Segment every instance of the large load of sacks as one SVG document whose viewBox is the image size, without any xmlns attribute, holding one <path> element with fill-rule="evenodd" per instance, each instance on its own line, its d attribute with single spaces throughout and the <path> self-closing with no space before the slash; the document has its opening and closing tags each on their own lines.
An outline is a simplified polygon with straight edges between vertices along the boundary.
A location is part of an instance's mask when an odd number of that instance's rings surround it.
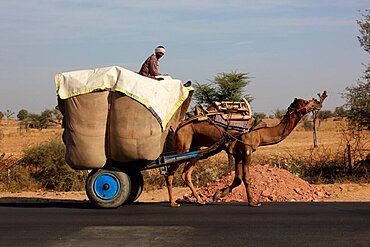
<svg viewBox="0 0 370 247">
<path fill-rule="evenodd" d="M 154 80 L 117 66 L 88 70 L 83 70 L 56 74 L 56 87 L 59 108 L 63 115 L 63 141 L 66 146 L 66 162 L 74 169 L 92 169 L 104 167 L 107 160 L 131 164 L 141 161 L 155 161 L 163 151 L 169 129 L 176 129 L 179 120 L 183 118 L 190 103 L 192 91 L 192 87 L 184 87 L 180 80 L 174 80 L 168 76 L 160 81 Z"/>
</svg>

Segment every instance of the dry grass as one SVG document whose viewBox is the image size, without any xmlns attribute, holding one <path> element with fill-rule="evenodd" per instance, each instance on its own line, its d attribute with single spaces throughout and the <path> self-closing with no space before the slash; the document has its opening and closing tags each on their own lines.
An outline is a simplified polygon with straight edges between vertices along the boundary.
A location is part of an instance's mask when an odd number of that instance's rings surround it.
<svg viewBox="0 0 370 247">
<path fill-rule="evenodd" d="M 343 134 L 343 130 L 347 128 L 345 120 L 335 121 L 331 118 L 322 122 L 318 128 L 318 148 L 313 149 L 313 135 L 312 131 L 305 131 L 301 122 L 296 128 L 285 140 L 278 144 L 264 147 L 259 147 L 253 156 L 253 163 L 262 165 L 266 164 L 270 164 L 289 169 L 294 173 L 297 169 L 307 166 L 307 162 L 316 167 L 315 169 L 325 165 L 330 167 L 329 172 L 338 164 L 334 164 L 339 159 L 343 159 L 339 165 L 343 166 L 346 145 L 348 141 L 354 145 L 358 140 L 352 140 Z M 27 148 L 49 142 L 52 140 L 61 140 L 62 128 L 46 129 L 40 130 L 30 129 L 27 131 L 20 129 L 18 121 L 12 120 L 8 121 L 2 120 L 0 123 L 0 154 L 3 153 L 17 157 L 22 157 L 23 151 Z M 195 186 L 200 186 L 230 172 L 233 168 L 228 166 L 226 154 L 223 152 L 206 160 L 200 161 L 193 174 Z M 146 189 L 152 189 L 164 186 L 164 180 L 157 170 L 157 169 L 144 172 Z M 369 136 L 369 131 L 362 133 L 361 138 L 362 139 L 361 148 L 365 153 L 354 157 L 355 159 L 361 156 L 366 156 L 370 149 Z M 266 122 L 271 126 L 278 123 L 278 120 L 267 119 Z M 183 185 L 181 179 L 177 178 L 177 185 Z M 305 171 L 306 175 L 314 171 Z M 331 160 L 336 160 L 333 162 L 327 162 Z"/>
<path fill-rule="evenodd" d="M 12 154 L 12 155 L 17 157 L 21 157 L 24 150 L 27 148 L 49 142 L 52 140 L 61 140 L 62 128 L 46 129 L 39 130 L 37 129 L 29 129 L 27 130 L 20 128 L 19 121 L 13 120 L 0 120 L 0 153 Z"/>
<path fill-rule="evenodd" d="M 60 140 L 63 129 L 59 128 L 38 130 L 36 129 L 28 129 L 28 131 L 19 128 L 19 121 L 13 120 L 0 120 L 0 153 L 3 153 L 17 155 L 21 155 L 24 149 L 36 145 L 48 142 L 51 140 Z M 257 154 L 273 154 L 288 153 L 296 151 L 301 153 L 308 151 L 313 147 L 313 135 L 312 131 L 305 131 L 300 123 L 296 128 L 285 140 L 278 144 L 272 146 L 260 147 L 256 153 Z M 321 123 L 318 129 L 318 141 L 319 147 L 334 149 L 343 144 L 342 130 L 346 127 L 345 121 L 333 121 L 333 119 L 328 119 Z M 266 121 L 270 127 L 279 121 L 275 119 L 266 119 Z M 370 138 L 368 132 L 366 138 Z"/>
</svg>

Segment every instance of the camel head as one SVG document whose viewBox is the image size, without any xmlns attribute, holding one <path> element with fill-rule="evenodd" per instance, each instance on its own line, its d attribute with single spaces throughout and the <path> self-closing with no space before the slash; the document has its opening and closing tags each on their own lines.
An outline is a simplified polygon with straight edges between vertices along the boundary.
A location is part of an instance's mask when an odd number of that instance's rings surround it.
<svg viewBox="0 0 370 247">
<path fill-rule="evenodd" d="M 292 104 L 289 106 L 287 114 L 288 113 L 289 114 L 293 112 L 295 112 L 301 117 L 307 114 L 307 113 L 319 110 L 322 108 L 322 104 L 325 99 L 327 96 L 327 94 L 325 90 L 322 95 L 320 94 L 318 94 L 319 98 L 319 100 L 312 98 L 312 100 L 307 100 L 295 98 Z"/>
<path fill-rule="evenodd" d="M 326 91 L 324 91 L 323 94 L 318 93 L 317 95 L 319 96 L 319 100 L 313 98 L 311 99 L 315 102 L 314 107 L 315 109 L 313 110 L 320 110 L 322 107 L 323 102 L 327 96 L 328 96 Z"/>
</svg>

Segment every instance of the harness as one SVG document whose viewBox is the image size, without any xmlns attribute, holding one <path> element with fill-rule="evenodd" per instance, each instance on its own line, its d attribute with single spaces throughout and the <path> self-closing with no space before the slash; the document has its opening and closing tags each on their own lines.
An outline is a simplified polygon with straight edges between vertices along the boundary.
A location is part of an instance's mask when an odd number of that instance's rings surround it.
<svg viewBox="0 0 370 247">
<path fill-rule="evenodd" d="M 307 114 L 308 111 L 307 110 L 306 106 L 302 107 L 298 109 L 292 108 L 294 107 L 289 106 L 288 108 L 287 115 L 289 115 L 293 113 L 297 114 L 297 117 L 301 119 L 305 114 Z M 302 111 L 304 110 L 305 110 L 303 114 Z"/>
</svg>

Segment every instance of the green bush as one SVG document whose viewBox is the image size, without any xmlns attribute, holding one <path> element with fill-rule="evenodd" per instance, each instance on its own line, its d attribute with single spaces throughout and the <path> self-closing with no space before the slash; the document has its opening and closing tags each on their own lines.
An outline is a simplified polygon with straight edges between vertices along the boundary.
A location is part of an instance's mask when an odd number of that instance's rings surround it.
<svg viewBox="0 0 370 247">
<path fill-rule="evenodd" d="M 30 175 L 42 189 L 61 191 L 83 190 L 87 173 L 86 171 L 75 171 L 68 166 L 65 162 L 65 147 L 61 142 L 51 141 L 52 142 L 27 149 L 23 157 L 17 165 L 28 168 Z"/>
<path fill-rule="evenodd" d="M 226 154 L 223 152 L 207 159 L 201 160 L 196 163 L 194 170 L 192 174 L 192 179 L 193 183 L 196 187 L 200 187 L 205 185 L 209 182 L 214 181 L 226 175 L 232 171 L 235 167 L 229 167 Z M 148 191 L 161 188 L 166 186 L 164 176 L 159 173 L 158 169 L 153 169 L 142 172 L 145 181 L 144 190 Z M 185 183 L 181 178 L 181 174 L 184 168 L 184 164 L 182 164 L 177 171 L 174 177 L 173 184 L 174 187 L 186 187 Z"/>
<path fill-rule="evenodd" d="M 303 122 L 303 126 L 304 130 L 309 131 L 309 130 L 313 130 L 313 125 L 311 121 L 309 119 L 305 118 L 304 118 Z"/>
<path fill-rule="evenodd" d="M 253 102 L 253 97 L 245 93 L 245 89 L 250 82 L 251 78 L 248 73 L 239 73 L 235 71 L 230 73 L 220 73 L 215 76 L 213 80 L 206 84 L 201 84 L 197 82 L 193 85 L 195 89 L 195 92 L 193 98 L 197 103 L 208 106 L 211 105 L 215 101 L 239 101 L 243 98 L 247 99 L 249 102 Z"/>
<path fill-rule="evenodd" d="M 255 118 L 260 119 L 265 119 L 267 117 L 265 113 L 261 112 L 254 112 L 253 115 Z"/>
<path fill-rule="evenodd" d="M 15 165 L 8 169 L 1 169 L 0 172 L 0 191 L 7 191 L 14 192 L 25 191 L 34 190 L 38 188 L 38 186 L 36 182 L 31 176 L 27 168 L 25 167 Z"/>
<path fill-rule="evenodd" d="M 312 149 L 310 155 L 296 153 L 292 154 L 286 153 L 287 154 L 264 155 L 259 155 L 253 159 L 253 164 L 269 165 L 284 169 L 308 182 L 317 184 L 322 183 L 333 183 L 347 181 L 363 181 L 366 175 L 365 172 L 358 168 L 353 168 L 352 172 L 349 171 L 348 161 L 346 159 L 346 151 L 345 149 L 334 151 L 323 149 Z"/>
</svg>

